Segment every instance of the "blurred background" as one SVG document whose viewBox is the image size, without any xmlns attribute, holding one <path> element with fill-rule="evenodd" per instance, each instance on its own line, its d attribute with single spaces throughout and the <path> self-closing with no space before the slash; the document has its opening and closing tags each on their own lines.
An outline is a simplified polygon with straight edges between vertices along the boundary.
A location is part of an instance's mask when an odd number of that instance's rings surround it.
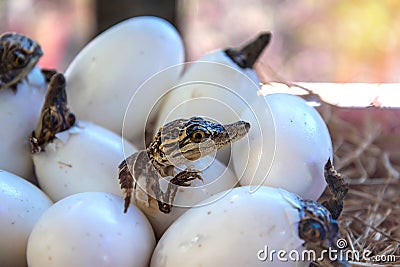
<svg viewBox="0 0 400 267">
<path fill-rule="evenodd" d="M 323 1 L 313 0 L 286 1 L 282 0 L 120 0 L 113 1 L 101 0 L 0 0 L 0 32 L 14 31 L 26 34 L 40 43 L 45 53 L 39 64 L 43 67 L 64 70 L 83 46 L 99 33 L 121 20 L 138 15 L 154 15 L 165 18 L 177 27 L 183 38 L 186 46 L 187 61 L 194 60 L 211 50 L 229 46 L 238 46 L 253 38 L 261 31 L 270 30 L 273 34 L 272 42 L 261 58 L 261 68 L 270 79 L 275 80 L 268 72 L 268 65 L 288 81 L 324 82 L 400 82 L 400 0 L 327 0 Z"/>
</svg>

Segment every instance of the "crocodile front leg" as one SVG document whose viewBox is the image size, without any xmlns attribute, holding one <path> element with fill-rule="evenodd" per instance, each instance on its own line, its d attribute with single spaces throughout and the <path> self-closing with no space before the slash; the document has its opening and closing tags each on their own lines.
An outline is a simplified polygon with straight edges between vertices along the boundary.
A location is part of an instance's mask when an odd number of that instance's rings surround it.
<svg viewBox="0 0 400 267">
<path fill-rule="evenodd" d="M 184 170 L 184 171 L 180 172 L 173 177 L 169 182 L 166 192 L 162 192 L 161 190 L 157 191 L 160 192 L 157 198 L 158 203 L 159 207 L 159 210 L 166 214 L 170 213 L 171 209 L 173 205 L 173 202 L 177 193 L 178 187 L 179 186 L 189 187 L 191 185 L 190 181 L 197 179 L 201 180 L 203 183 L 203 179 L 200 174 L 202 172 L 189 167 Z"/>
<path fill-rule="evenodd" d="M 140 151 L 125 159 L 119 166 L 119 171 L 118 175 L 120 186 L 123 192 L 124 204 L 124 213 L 126 213 L 131 201 L 134 191 L 139 190 L 144 190 L 148 196 L 148 203 L 153 198 L 157 200 L 160 211 L 167 214 L 170 213 L 178 188 L 178 186 L 183 186 L 187 187 L 191 185 L 190 181 L 197 179 L 203 180 L 199 173 L 201 172 L 190 167 L 177 174 L 171 179 L 165 192 L 162 191 L 159 182 L 162 177 L 160 173 L 155 168 L 148 157 L 146 151 Z M 138 179 L 146 179 L 145 188 L 138 188 Z"/>
</svg>

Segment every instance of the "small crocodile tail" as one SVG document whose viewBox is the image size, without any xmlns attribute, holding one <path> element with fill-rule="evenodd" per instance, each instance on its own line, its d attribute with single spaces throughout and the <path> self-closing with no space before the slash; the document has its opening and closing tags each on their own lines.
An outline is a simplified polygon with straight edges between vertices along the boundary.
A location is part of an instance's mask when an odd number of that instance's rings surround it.
<svg viewBox="0 0 400 267">
<path fill-rule="evenodd" d="M 119 169 L 118 174 L 119 184 L 120 182 L 120 188 L 121 188 L 123 192 L 124 204 L 124 213 L 126 213 L 130 204 L 133 190 L 133 186 L 134 180 L 132 176 L 131 172 L 127 163 L 125 159 L 124 161 L 122 161 L 118 168 Z"/>
</svg>

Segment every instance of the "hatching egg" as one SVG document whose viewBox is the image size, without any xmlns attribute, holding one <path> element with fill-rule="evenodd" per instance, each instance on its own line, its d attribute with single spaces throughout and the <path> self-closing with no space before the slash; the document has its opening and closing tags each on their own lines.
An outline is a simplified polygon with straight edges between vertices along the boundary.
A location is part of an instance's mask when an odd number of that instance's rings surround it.
<svg viewBox="0 0 400 267">
<path fill-rule="evenodd" d="M 35 186 L 22 178 L 16 175 L 6 171 L 0 170 L 0 258 L 0 266 L 15 267 L 26 266 L 26 249 L 29 235 L 36 222 L 45 210 L 46 210 L 52 205 L 52 201 L 39 189 Z"/>
<path fill-rule="evenodd" d="M 130 99 L 142 84 L 153 75 L 169 67 L 182 63 L 184 59 L 184 49 L 182 40 L 176 29 L 168 22 L 160 18 L 148 16 L 141 16 L 125 20 L 111 27 L 91 41 L 76 57 L 69 66 L 65 73 L 67 81 L 67 93 L 70 100 L 70 105 L 72 109 L 80 119 L 90 121 L 121 134 L 123 125 L 123 119 Z M 135 117 L 139 122 L 132 124 L 133 129 L 124 129 L 128 132 L 123 136 L 129 140 L 145 136 L 143 130 L 148 108 L 148 101 L 141 101 L 134 107 Z M 157 84 L 158 88 L 151 90 L 148 94 L 160 95 L 177 81 L 183 66 L 175 68 L 163 77 L 161 82 Z"/>
<path fill-rule="evenodd" d="M 47 210 L 35 225 L 29 237 L 27 251 L 27 259 L 30 267 L 50 267 L 77 266 L 96 267 L 117 266 L 142 267 L 147 266 L 155 245 L 155 238 L 150 224 L 142 213 L 136 207 L 132 207 L 125 215 L 121 209 L 123 202 L 122 198 L 109 193 L 97 192 L 86 192 L 73 195 L 60 200 Z"/>
<path fill-rule="evenodd" d="M 324 164 L 333 157 L 331 138 L 327 126 L 318 112 L 305 101 L 297 96 L 286 94 L 273 94 L 265 96 L 268 105 L 262 106 L 256 105 L 255 110 L 269 109 L 272 116 L 266 116 L 260 120 L 255 120 L 251 111 L 247 110 L 241 114 L 241 118 L 250 122 L 252 127 L 249 133 L 249 143 L 239 141 L 233 148 L 232 157 L 236 175 L 240 178 L 240 185 L 265 185 L 282 188 L 297 194 L 306 199 L 316 200 L 322 193 L 326 185 L 324 174 Z"/>
<path fill-rule="evenodd" d="M 191 181 L 191 186 L 187 187 L 180 187 L 173 202 L 173 206 L 170 213 L 166 214 L 160 211 L 156 201 L 151 201 L 149 206 L 147 199 L 147 195 L 144 191 L 140 191 L 141 200 L 135 202 L 135 205 L 143 211 L 151 223 L 158 238 L 162 235 L 167 228 L 180 216 L 191 207 L 195 207 L 202 201 L 216 194 L 234 187 L 237 185 L 237 179 L 233 172 L 220 162 L 210 155 L 191 162 L 191 164 L 195 169 L 200 170 L 203 181 L 197 180 L 198 179 Z M 161 188 L 167 189 L 167 180 L 164 179 L 160 181 Z M 138 188 L 146 188 L 142 185 L 138 185 Z M 182 169 L 178 169 L 177 172 L 184 170 Z"/>
<path fill-rule="evenodd" d="M 113 132 L 93 123 L 82 121 L 77 121 L 74 126 L 65 131 L 57 133 L 55 138 L 45 146 L 44 151 L 33 154 L 33 160 L 38 181 L 42 189 L 55 201 L 59 200 L 69 195 L 81 192 L 92 191 L 99 191 L 112 193 L 118 195 L 123 195 L 119 187 L 117 168 L 119 164 L 124 158 L 124 153 L 129 154 L 136 152 L 136 148 L 127 141 L 123 141 L 121 137 Z"/>
<path fill-rule="evenodd" d="M 263 260 L 265 256 L 262 252 L 266 247 L 270 250 L 298 250 L 301 254 L 303 240 L 299 239 L 298 230 L 300 203 L 297 196 L 281 189 L 261 186 L 256 191 L 249 187 L 239 187 L 227 192 L 220 193 L 202 202 L 202 206 L 190 209 L 172 224 L 159 241 L 153 254 L 150 267 L 188 266 L 287 266 L 308 266 L 309 263 L 288 261 L 289 262 L 281 262 L 276 259 L 271 262 L 269 259 Z"/>
<path fill-rule="evenodd" d="M 189 118 L 195 116 L 199 116 L 211 119 L 223 124 L 229 123 L 240 120 L 240 114 L 244 109 L 248 108 L 248 103 L 252 102 L 252 96 L 257 97 L 257 91 L 258 85 L 242 72 L 238 70 L 239 67 L 234 68 L 230 66 L 213 62 L 196 62 L 192 63 L 188 63 L 188 70 L 175 87 L 171 89 L 162 103 L 155 129 L 157 129 L 167 122 L 181 118 Z M 244 91 L 244 87 L 250 93 L 241 95 L 238 91 Z"/>
<path fill-rule="evenodd" d="M 186 63 L 184 72 L 179 80 L 166 96 L 158 118 L 157 129 L 168 121 L 182 117 L 205 116 L 213 118 L 220 121 L 232 121 L 237 120 L 239 114 L 257 94 L 258 87 L 260 82 L 256 73 L 252 67 L 255 62 L 261 53 L 268 44 L 271 37 L 271 33 L 263 33 L 240 49 L 219 49 L 208 53 L 194 62 Z"/>
<path fill-rule="evenodd" d="M 186 70 L 178 82 L 165 97 L 156 125 L 157 129 L 168 121 L 180 118 L 187 118 L 195 116 L 209 117 L 222 122 L 228 122 L 238 120 L 238 115 L 246 106 L 250 99 L 245 99 L 244 91 L 253 91 L 255 97 L 257 91 L 259 82 L 256 74 L 252 68 L 242 69 L 227 56 L 221 49 L 210 53 L 201 58 L 197 61 L 186 64 Z"/>
<path fill-rule="evenodd" d="M 0 89 L 0 122 L 3 127 L 0 133 L 0 152 L 0 168 L 7 171 L 14 173 L 32 182 L 35 181 L 32 162 L 29 145 L 27 138 L 31 133 L 35 126 L 38 119 L 43 102 L 47 86 L 44 78 L 39 68 L 36 67 L 31 71 L 26 79 L 22 79 L 18 84 L 15 92 L 8 88 Z"/>
<path fill-rule="evenodd" d="M 159 111 L 155 129 L 165 124 L 165 122 L 180 118 L 187 118 L 195 116 L 207 117 L 222 123 L 237 121 L 241 112 L 249 107 L 249 103 L 252 103 L 257 96 L 259 81 L 256 73 L 252 67 L 260 54 L 268 44 L 271 36 L 270 33 L 264 33 L 241 48 L 236 50 L 232 49 L 220 49 L 212 51 L 195 61 L 185 64 L 185 71 L 177 83 L 165 95 Z M 229 161 L 229 148 L 221 151 L 218 156 L 226 165 Z"/>
</svg>

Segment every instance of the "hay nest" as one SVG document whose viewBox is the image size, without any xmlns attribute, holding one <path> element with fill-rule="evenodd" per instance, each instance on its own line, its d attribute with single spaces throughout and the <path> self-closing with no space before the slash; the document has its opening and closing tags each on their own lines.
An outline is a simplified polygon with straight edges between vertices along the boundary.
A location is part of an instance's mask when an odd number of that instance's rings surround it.
<svg viewBox="0 0 400 267">
<path fill-rule="evenodd" d="M 349 185 L 349 190 L 345 199 L 343 212 L 338 220 L 341 226 L 341 236 L 347 240 L 347 250 L 358 251 L 359 255 L 354 255 L 349 259 L 352 266 L 400 266 L 400 118 L 400 110 L 371 107 L 360 109 L 340 108 L 323 102 L 318 109 L 327 124 L 331 134 L 334 148 L 334 163 L 335 167 L 347 181 Z M 320 201 L 324 200 L 330 195 L 326 190 Z M 363 252 L 368 253 L 368 258 L 362 256 Z"/>
</svg>

